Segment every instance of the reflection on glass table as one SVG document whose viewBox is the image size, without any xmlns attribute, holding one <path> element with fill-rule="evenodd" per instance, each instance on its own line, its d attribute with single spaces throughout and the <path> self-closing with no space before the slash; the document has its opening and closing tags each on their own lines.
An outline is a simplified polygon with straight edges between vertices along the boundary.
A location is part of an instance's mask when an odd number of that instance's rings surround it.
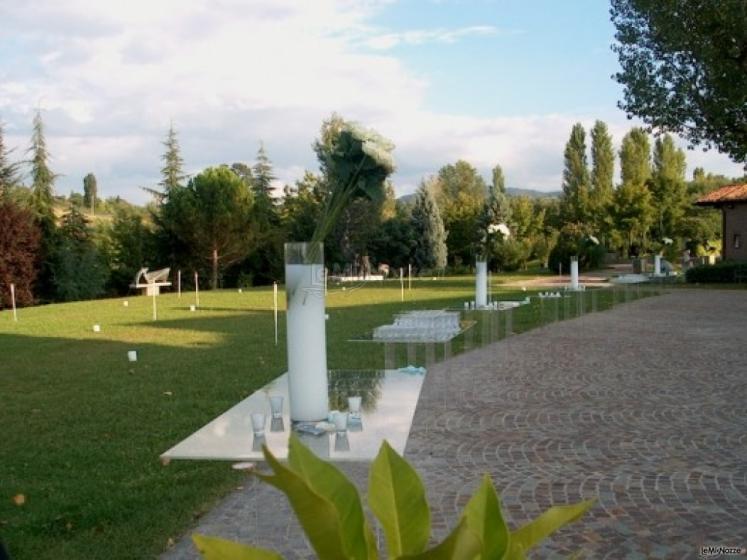
<svg viewBox="0 0 747 560">
<path fill-rule="evenodd" d="M 276 457 L 287 458 L 287 444 L 291 429 L 295 430 L 303 442 L 319 456 L 341 461 L 356 461 L 373 460 L 385 438 L 399 454 L 404 452 L 425 373 L 420 370 L 340 370 L 329 372 L 330 410 L 336 410 L 345 415 L 347 428 L 338 432 L 335 428 L 334 418 L 330 418 L 329 431 L 317 430 L 314 425 L 292 425 L 289 416 L 287 374 L 282 375 L 266 386 L 251 395 L 161 455 L 163 463 L 178 459 L 243 461 L 263 459 L 261 447 L 266 444 Z M 260 427 L 260 414 L 268 420 L 255 437 L 251 415 L 255 415 L 255 429 Z M 277 416 L 278 400 L 271 397 L 283 397 L 282 415 Z M 299 427 L 312 429 L 301 431 Z"/>
</svg>

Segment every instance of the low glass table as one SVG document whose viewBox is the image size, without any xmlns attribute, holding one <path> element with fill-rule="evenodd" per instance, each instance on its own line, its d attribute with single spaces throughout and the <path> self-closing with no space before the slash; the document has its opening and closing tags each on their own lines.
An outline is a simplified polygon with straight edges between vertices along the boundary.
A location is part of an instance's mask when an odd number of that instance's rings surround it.
<svg viewBox="0 0 747 560">
<path fill-rule="evenodd" d="M 338 461 L 371 461 L 376 455 L 384 439 L 401 455 L 404 451 L 425 374 L 424 368 L 405 368 L 397 370 L 333 370 L 329 372 L 330 410 L 347 411 L 348 397 L 361 396 L 360 422 L 348 423 L 348 429 L 341 433 L 335 431 L 314 435 L 302 431 L 308 424 L 292 425 L 289 415 L 288 388 L 288 375 L 284 374 L 251 395 L 161 455 L 161 461 L 166 465 L 172 460 L 223 460 L 232 461 L 263 460 L 262 445 L 266 444 L 275 456 L 281 459 L 287 458 L 287 443 L 292 428 L 305 445 L 321 457 Z M 250 416 L 255 413 L 264 413 L 266 418 L 264 437 L 254 438 Z M 283 396 L 283 408 L 281 417 L 272 419 L 269 396 Z"/>
</svg>

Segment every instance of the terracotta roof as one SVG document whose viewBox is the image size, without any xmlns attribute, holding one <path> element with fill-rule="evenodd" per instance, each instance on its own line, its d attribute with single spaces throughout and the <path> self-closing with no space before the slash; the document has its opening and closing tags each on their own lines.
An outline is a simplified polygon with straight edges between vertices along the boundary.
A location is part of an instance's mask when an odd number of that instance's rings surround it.
<svg viewBox="0 0 747 560">
<path fill-rule="evenodd" d="M 715 206 L 735 202 L 747 202 L 747 184 L 743 184 L 739 185 L 731 185 L 722 187 L 711 192 L 698 199 L 695 204 L 707 206 L 711 205 Z"/>
</svg>

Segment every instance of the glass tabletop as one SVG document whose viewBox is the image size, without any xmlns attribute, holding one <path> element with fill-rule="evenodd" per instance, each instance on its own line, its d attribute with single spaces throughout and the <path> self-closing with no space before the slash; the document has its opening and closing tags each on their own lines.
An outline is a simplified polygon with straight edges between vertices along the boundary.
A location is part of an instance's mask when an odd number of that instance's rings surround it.
<svg viewBox="0 0 747 560">
<path fill-rule="evenodd" d="M 306 424 L 291 425 L 289 414 L 288 391 L 288 375 L 284 374 L 251 395 L 161 455 L 161 460 L 166 463 L 175 459 L 240 461 L 262 459 L 262 444 L 266 444 L 275 456 L 282 459 L 286 458 L 288 439 L 292 428 L 302 441 L 319 456 L 338 461 L 369 461 L 375 457 L 384 439 L 400 454 L 404 452 L 425 373 L 422 368 L 404 368 L 400 370 L 333 370 L 329 372 L 330 410 L 347 411 L 349 397 L 361 396 L 360 421 L 349 422 L 345 432 L 330 431 L 315 435 L 304 433 L 304 429 L 313 427 Z M 267 419 L 263 437 L 254 437 L 251 416 L 258 413 L 264 414 Z M 279 418 L 271 418 L 270 397 L 283 396 L 283 409 Z"/>
</svg>

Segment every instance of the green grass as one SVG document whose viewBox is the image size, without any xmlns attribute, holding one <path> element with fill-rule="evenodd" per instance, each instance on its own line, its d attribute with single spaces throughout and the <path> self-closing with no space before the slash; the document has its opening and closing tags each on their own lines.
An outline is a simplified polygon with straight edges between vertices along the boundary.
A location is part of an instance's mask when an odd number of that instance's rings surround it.
<svg viewBox="0 0 747 560">
<path fill-rule="evenodd" d="M 7 310 L 0 313 L 0 532 L 14 559 L 142 559 L 156 556 L 243 479 L 225 463 L 177 461 L 164 468 L 157 460 L 160 454 L 285 370 L 284 319 L 281 313 L 279 346 L 273 344 L 272 289 L 258 288 L 240 294 L 235 291 L 202 292 L 200 311 L 189 313 L 192 294 L 160 296 L 158 322 L 151 321 L 151 298 L 131 296 L 125 309 L 122 298 L 20 309 L 17 324 Z M 329 291 L 328 357 L 331 368 L 379 368 L 384 366 L 384 351 L 380 344 L 347 342 L 349 338 L 391 321 L 392 315 L 404 309 L 458 307 L 474 293 L 472 277 L 417 281 L 401 303 L 399 281 L 356 289 Z M 550 305 L 532 304 L 513 313 L 514 332 L 519 332 L 554 318 Z M 476 324 L 470 336 L 471 346 L 491 341 L 495 332 Z M 596 305 L 601 310 L 612 305 L 613 292 L 599 292 Z M 501 277 L 493 279 L 502 296 L 518 298 L 526 294 L 500 289 Z M 129 349 L 138 349 L 140 361 L 131 365 L 125 357 Z M 404 345 L 396 351 L 397 366 L 408 361 Z M 457 338 L 451 351 L 460 352 L 465 340 Z M 11 498 L 23 493 L 26 504 L 16 505 Z M 579 310 L 574 299 L 568 302 L 569 315 Z M 497 314 L 473 313 L 480 322 Z M 418 365 L 426 359 L 424 348 L 417 353 Z M 102 333 L 92 333 L 93 323 L 101 324 Z M 588 293 L 584 305 L 590 310 Z"/>
</svg>

